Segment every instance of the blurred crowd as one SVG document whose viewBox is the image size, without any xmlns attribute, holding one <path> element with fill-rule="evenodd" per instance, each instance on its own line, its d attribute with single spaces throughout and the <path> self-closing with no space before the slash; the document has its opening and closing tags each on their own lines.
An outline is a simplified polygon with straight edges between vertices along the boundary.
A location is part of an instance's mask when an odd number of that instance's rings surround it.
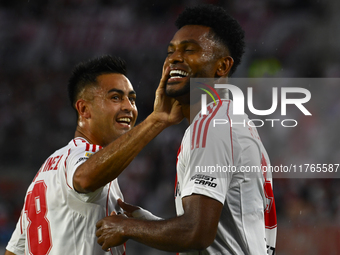
<svg viewBox="0 0 340 255">
<path fill-rule="evenodd" d="M 106 54 L 119 55 L 127 61 L 128 75 L 137 93 L 138 123 L 152 111 L 155 90 L 159 81 L 168 43 L 176 30 L 173 22 L 184 7 L 202 3 L 209 3 L 223 6 L 238 20 L 245 31 L 247 48 L 243 60 L 234 77 L 340 78 L 340 24 L 339 20 L 340 2 L 336 0 L 239 0 L 201 0 L 174 0 L 170 1 L 138 0 L 127 1 L 119 0 L 48 0 L 10 1 L 0 0 L 0 225 L 0 253 L 8 242 L 20 214 L 26 189 L 37 171 L 46 158 L 57 149 L 67 144 L 73 137 L 77 119 L 68 102 L 66 85 L 74 64 L 89 58 Z M 288 129 L 263 127 L 258 130 L 273 164 L 340 163 L 340 117 L 340 85 L 321 85 L 309 87 L 312 94 L 311 116 L 298 115 L 299 127 Z M 140 205 L 163 217 L 175 216 L 173 196 L 176 154 L 187 124 L 184 120 L 180 125 L 168 128 L 148 145 L 118 179 L 127 202 Z M 274 190 L 278 215 L 278 250 L 282 248 L 281 254 L 286 254 L 283 247 L 289 236 L 280 235 L 280 228 L 315 227 L 340 226 L 340 178 L 279 178 L 274 180 Z M 143 247 L 145 254 L 161 254 Z M 266 91 L 259 90 L 257 95 L 266 95 Z M 340 232 L 335 231 L 339 238 Z"/>
</svg>

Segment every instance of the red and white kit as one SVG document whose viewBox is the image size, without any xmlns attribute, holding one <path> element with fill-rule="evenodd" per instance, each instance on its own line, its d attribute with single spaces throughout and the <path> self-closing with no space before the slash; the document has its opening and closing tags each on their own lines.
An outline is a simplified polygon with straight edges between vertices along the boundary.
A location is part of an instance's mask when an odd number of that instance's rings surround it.
<svg viewBox="0 0 340 255">
<path fill-rule="evenodd" d="M 66 146 L 53 153 L 43 164 L 27 191 L 24 205 L 21 216 L 6 249 L 18 255 L 28 254 L 37 255 L 43 254 L 56 255 L 65 254 L 100 255 L 109 254 L 102 250 L 101 246 L 97 244 L 97 239 L 95 235 L 96 229 L 96 222 L 104 217 L 109 215 L 113 211 L 122 211 L 116 202 L 118 198 L 123 198 L 116 179 L 105 186 L 92 193 L 82 194 L 76 192 L 73 186 L 73 176 L 77 168 L 83 163 L 93 154 L 101 149 L 101 146 L 90 144 L 83 138 L 75 138 Z M 111 249 L 111 254 L 115 254 L 120 255 L 125 254 L 125 247 L 122 245 Z"/>
<path fill-rule="evenodd" d="M 208 105 L 208 114 L 203 116 L 198 114 L 184 135 L 177 159 L 177 183 L 175 193 L 177 215 L 183 215 L 182 197 L 198 194 L 210 197 L 222 203 L 223 207 L 215 240 L 205 251 L 180 254 L 245 254 L 262 255 L 275 253 L 276 233 L 277 227 L 275 205 L 272 188 L 272 180 L 271 173 L 264 172 L 264 167 L 270 165 L 270 161 L 256 129 L 245 115 L 233 115 L 232 100 L 224 100 L 219 104 L 212 103 Z"/>
</svg>

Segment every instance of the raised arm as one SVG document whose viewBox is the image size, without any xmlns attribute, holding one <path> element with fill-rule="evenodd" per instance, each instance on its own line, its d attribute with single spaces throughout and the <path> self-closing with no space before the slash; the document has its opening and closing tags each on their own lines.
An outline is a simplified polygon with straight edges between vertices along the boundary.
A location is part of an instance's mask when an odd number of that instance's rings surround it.
<svg viewBox="0 0 340 255">
<path fill-rule="evenodd" d="M 156 91 L 156 96 L 154 106 L 154 110 L 145 120 L 128 132 L 124 134 L 104 148 L 92 156 L 76 170 L 73 179 L 73 185 L 78 192 L 85 193 L 92 192 L 118 177 L 121 172 L 125 169 L 141 150 L 155 137 L 168 126 L 179 123 L 183 118 L 180 105 L 177 101 L 166 96 L 164 89 L 169 73 L 168 69 L 163 72 L 159 86 Z"/>
<path fill-rule="evenodd" d="M 216 235 L 219 218 L 222 210 L 223 205 L 218 201 L 208 197 L 196 194 L 183 198 L 184 215 L 167 220 L 154 221 L 138 220 L 118 216 L 110 216 L 103 219 L 97 223 L 97 230 L 96 234 L 98 238 L 98 242 L 102 247 L 104 251 L 111 247 L 119 245 L 131 239 L 157 249 L 173 252 L 181 252 L 193 250 L 202 250 L 209 246 L 213 241 Z"/>
</svg>

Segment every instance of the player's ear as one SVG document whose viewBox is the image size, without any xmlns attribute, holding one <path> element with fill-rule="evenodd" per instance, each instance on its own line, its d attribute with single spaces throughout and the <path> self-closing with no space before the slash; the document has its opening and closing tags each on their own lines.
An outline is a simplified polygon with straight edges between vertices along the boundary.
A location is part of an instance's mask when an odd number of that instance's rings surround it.
<svg viewBox="0 0 340 255">
<path fill-rule="evenodd" d="M 89 107 L 89 103 L 83 99 L 78 99 L 75 105 L 75 106 L 80 118 L 81 117 L 87 119 L 91 118 L 91 113 Z"/>
<path fill-rule="evenodd" d="M 230 56 L 226 56 L 221 58 L 218 60 L 217 70 L 216 72 L 217 76 L 222 77 L 227 77 L 230 71 L 232 66 L 233 66 L 234 62 L 233 58 Z"/>
</svg>

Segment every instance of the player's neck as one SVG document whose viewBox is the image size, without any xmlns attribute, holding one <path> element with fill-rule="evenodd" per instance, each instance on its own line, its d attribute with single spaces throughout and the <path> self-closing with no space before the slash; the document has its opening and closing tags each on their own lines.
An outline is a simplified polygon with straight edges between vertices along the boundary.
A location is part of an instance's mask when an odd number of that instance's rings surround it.
<svg viewBox="0 0 340 255">
<path fill-rule="evenodd" d="M 85 139 L 91 144 L 97 144 L 96 141 L 92 140 L 90 135 L 87 135 L 81 127 L 77 126 L 74 137 L 76 138 L 77 137 L 81 137 Z"/>
</svg>

